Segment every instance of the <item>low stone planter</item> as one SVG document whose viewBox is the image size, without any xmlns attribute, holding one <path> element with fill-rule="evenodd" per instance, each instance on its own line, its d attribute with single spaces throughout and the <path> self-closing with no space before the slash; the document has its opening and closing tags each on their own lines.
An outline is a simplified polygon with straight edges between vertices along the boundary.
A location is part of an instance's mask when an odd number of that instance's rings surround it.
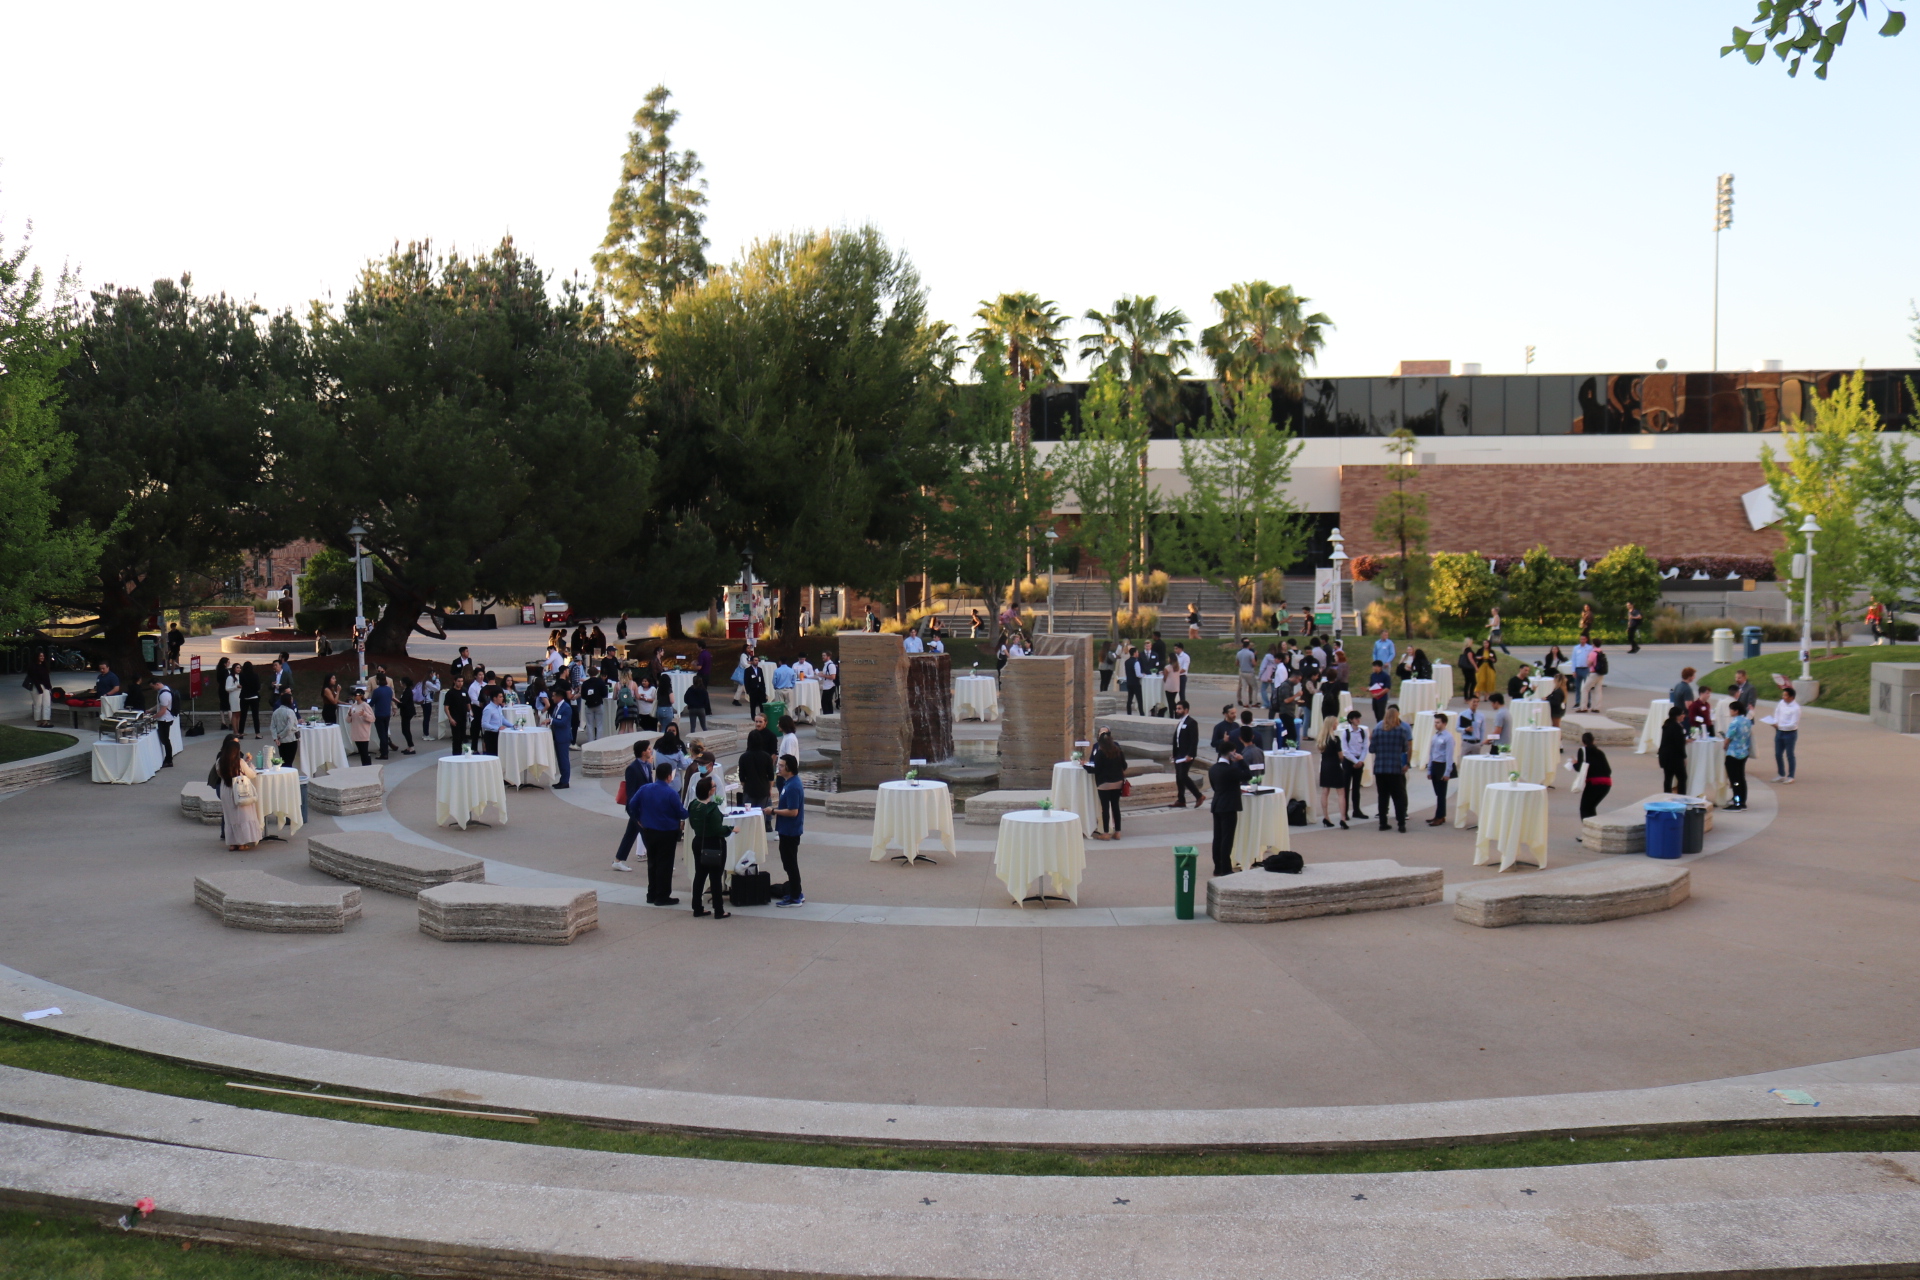
<svg viewBox="0 0 1920 1280">
<path fill-rule="evenodd" d="M 361 916 L 361 893 L 358 887 L 341 888 L 295 884 L 256 870 L 232 870 L 196 877 L 194 887 L 195 904 L 215 913 L 226 927 L 272 932 L 343 932 L 346 923 Z"/>
<path fill-rule="evenodd" d="M 1307 864 L 1299 874 L 1273 873 L 1258 868 L 1209 879 L 1207 886 L 1207 914 L 1221 922 L 1272 922 L 1323 915 L 1342 914 L 1426 905 L 1442 900 L 1443 874 L 1440 868 L 1406 867 L 1393 860 L 1378 860 Z"/>
<path fill-rule="evenodd" d="M 447 883 L 423 890 L 418 896 L 420 931 L 442 941 L 487 941 L 555 945 L 569 945 L 579 934 L 597 928 L 597 891 L 562 888 L 527 888 L 468 883 Z"/>
<path fill-rule="evenodd" d="M 1005 813 L 1039 808 L 1042 801 L 1049 800 L 1051 792 L 1047 790 L 996 790 L 978 794 L 966 800 L 964 822 L 970 825 L 997 826 Z"/>
<path fill-rule="evenodd" d="M 1547 874 L 1479 882 L 1461 888 L 1455 897 L 1454 918 L 1459 921 L 1488 929 L 1523 923 L 1572 924 L 1591 923 L 1671 909 L 1690 896 L 1689 869 L 1671 862 L 1640 859 L 1597 863 Z"/>
</svg>

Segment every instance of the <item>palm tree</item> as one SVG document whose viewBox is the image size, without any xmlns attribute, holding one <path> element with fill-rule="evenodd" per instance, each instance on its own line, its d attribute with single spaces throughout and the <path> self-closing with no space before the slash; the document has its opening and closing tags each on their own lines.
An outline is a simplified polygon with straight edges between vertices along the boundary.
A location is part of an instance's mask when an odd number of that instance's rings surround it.
<svg viewBox="0 0 1920 1280">
<path fill-rule="evenodd" d="M 974 315 L 984 323 L 969 336 L 970 343 L 983 357 L 990 349 L 1017 380 L 1022 392 L 1046 388 L 1067 354 L 1066 342 L 1058 332 L 1067 319 L 1054 303 L 1030 292 L 1003 293 L 991 301 L 984 301 Z M 1014 432 L 1022 446 L 1030 439 L 1030 410 L 1028 400 L 1023 395 L 1015 412 Z"/>
<path fill-rule="evenodd" d="M 1264 380 L 1275 389 L 1298 395 L 1301 389 L 1304 368 L 1313 362 L 1324 343 L 1324 330 L 1335 326 L 1324 313 L 1303 314 L 1310 299 L 1297 295 L 1290 285 L 1276 286 L 1257 280 L 1236 284 L 1213 295 L 1221 313 L 1221 322 L 1202 331 L 1201 344 L 1205 353 L 1214 364 L 1217 376 L 1232 387 Z"/>
<path fill-rule="evenodd" d="M 1083 318 L 1099 326 L 1097 330 L 1082 335 L 1080 356 L 1100 367 L 1110 368 L 1123 380 L 1143 389 L 1150 407 L 1162 418 L 1170 420 L 1178 411 L 1177 394 L 1179 379 L 1191 374 L 1185 363 L 1195 351 L 1195 344 L 1186 334 L 1190 321 L 1180 308 L 1158 311 L 1156 295 L 1119 297 L 1109 313 L 1090 308 Z"/>
</svg>

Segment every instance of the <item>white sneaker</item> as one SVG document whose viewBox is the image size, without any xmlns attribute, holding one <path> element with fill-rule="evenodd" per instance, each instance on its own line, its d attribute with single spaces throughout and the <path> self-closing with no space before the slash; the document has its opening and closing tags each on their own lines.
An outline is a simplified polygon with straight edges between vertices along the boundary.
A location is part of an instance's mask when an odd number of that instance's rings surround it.
<svg viewBox="0 0 1920 1280">
<path fill-rule="evenodd" d="M 1775 783 L 1785 783 L 1788 779 L 1783 775 L 1777 775 L 1772 781 Z"/>
<path fill-rule="evenodd" d="M 1792 784 L 1797 781 L 1795 777 L 1788 777 L 1783 780 L 1785 784 Z"/>
<path fill-rule="evenodd" d="M 633 868 L 626 862 L 617 861 L 610 866 L 613 871 L 631 873 Z"/>
</svg>

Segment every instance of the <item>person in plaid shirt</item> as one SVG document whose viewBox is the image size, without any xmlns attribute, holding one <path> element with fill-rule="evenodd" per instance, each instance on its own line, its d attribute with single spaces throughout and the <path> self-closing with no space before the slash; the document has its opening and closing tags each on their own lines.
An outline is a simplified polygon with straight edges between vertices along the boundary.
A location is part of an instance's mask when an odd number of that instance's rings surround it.
<svg viewBox="0 0 1920 1280">
<path fill-rule="evenodd" d="M 1397 703 L 1387 706 L 1385 717 L 1373 732 L 1370 747 L 1374 760 L 1374 769 L 1377 791 L 1377 813 L 1380 831 L 1388 831 L 1388 804 L 1392 803 L 1399 831 L 1405 834 L 1408 803 L 1406 775 L 1410 761 L 1412 738 L 1411 729 L 1401 720 Z"/>
</svg>

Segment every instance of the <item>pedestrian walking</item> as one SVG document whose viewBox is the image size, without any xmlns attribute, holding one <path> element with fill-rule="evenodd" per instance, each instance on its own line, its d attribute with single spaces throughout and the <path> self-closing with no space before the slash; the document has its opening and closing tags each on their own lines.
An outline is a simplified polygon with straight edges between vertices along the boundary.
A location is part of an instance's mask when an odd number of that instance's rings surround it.
<svg viewBox="0 0 1920 1280">
<path fill-rule="evenodd" d="M 1400 833 L 1405 833 L 1408 802 L 1406 774 L 1410 763 L 1412 736 L 1410 729 L 1401 721 L 1398 704 L 1389 704 L 1386 716 L 1373 733 L 1369 749 L 1372 755 L 1376 787 L 1377 816 L 1380 830 L 1388 831 L 1388 808 L 1391 803 Z"/>
<path fill-rule="evenodd" d="M 617 848 L 611 871 L 632 873 L 628 860 L 641 830 L 638 816 L 631 802 L 641 789 L 652 780 L 654 764 L 650 742 L 644 740 L 635 743 L 632 749 L 633 758 L 626 767 L 619 793 L 619 801 L 628 813 L 628 823 Z M 646 857 L 643 846 L 642 861 Z"/>
<path fill-rule="evenodd" d="M 1172 760 L 1176 782 L 1176 800 L 1173 808 L 1185 808 L 1188 791 L 1192 793 L 1196 807 L 1206 799 L 1200 787 L 1190 776 L 1190 770 L 1197 754 L 1199 726 L 1191 716 L 1188 704 L 1183 697 L 1175 706 L 1176 717 L 1172 737 Z"/>
<path fill-rule="evenodd" d="M 1643 615 L 1634 603 L 1629 601 L 1626 606 L 1626 637 L 1630 654 L 1640 652 L 1638 636 L 1643 619 Z"/>
<path fill-rule="evenodd" d="M 1489 655 L 1492 647 L 1499 647 L 1503 653 L 1511 653 L 1504 640 L 1503 633 L 1503 622 L 1499 608 L 1496 606 L 1490 609 L 1488 624 L 1488 648 Z"/>
<path fill-rule="evenodd" d="M 1581 746 L 1576 753 L 1573 763 L 1575 771 L 1585 768 L 1586 774 L 1582 787 L 1579 814 L 1582 821 L 1597 814 L 1598 807 L 1610 792 L 1613 784 L 1609 759 L 1596 745 L 1592 732 L 1584 732 L 1581 738 Z"/>
</svg>

